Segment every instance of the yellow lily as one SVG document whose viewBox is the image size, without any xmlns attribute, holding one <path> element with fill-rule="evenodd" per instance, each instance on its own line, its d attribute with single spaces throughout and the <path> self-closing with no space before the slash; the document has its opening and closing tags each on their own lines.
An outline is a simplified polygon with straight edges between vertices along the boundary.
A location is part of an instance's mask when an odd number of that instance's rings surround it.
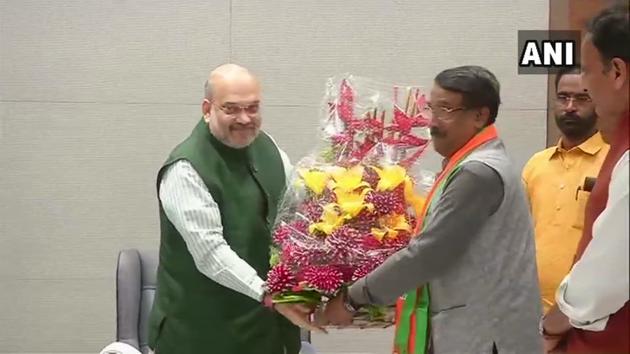
<svg viewBox="0 0 630 354">
<path fill-rule="evenodd" d="M 340 189 L 346 191 L 353 191 L 360 187 L 365 186 L 369 186 L 368 183 L 363 181 L 363 168 L 360 164 L 348 169 L 344 168 L 339 168 L 332 171 L 332 177 L 334 181 L 333 188 L 336 189 Z"/>
<path fill-rule="evenodd" d="M 406 170 L 402 167 L 397 165 L 389 165 L 391 166 L 386 166 L 382 169 L 375 167 L 371 167 L 376 171 L 380 178 L 377 186 L 377 190 L 380 191 L 392 190 L 399 186 L 403 182 L 407 176 Z"/>
<path fill-rule="evenodd" d="M 414 191 L 413 184 L 410 178 L 407 177 L 405 180 L 404 192 L 404 196 L 407 204 L 410 204 L 414 210 L 416 217 L 419 218 L 422 212 L 424 204 L 427 200 L 425 198 L 419 195 Z"/>
<path fill-rule="evenodd" d="M 394 230 L 406 231 L 410 231 L 411 227 L 407 221 L 404 215 L 400 214 L 396 214 L 392 215 L 388 215 L 381 218 L 381 224 L 385 226 Z"/>
<path fill-rule="evenodd" d="M 337 198 L 337 204 L 342 211 L 345 217 L 349 219 L 355 217 L 365 208 L 371 211 L 374 207 L 372 203 L 366 203 L 364 202 L 366 194 L 371 190 L 365 187 L 361 192 L 357 192 L 340 189 L 335 189 L 334 192 Z"/>
<path fill-rule="evenodd" d="M 382 228 L 372 228 L 371 232 L 380 242 L 384 238 L 396 238 L 400 231 L 411 231 L 411 227 L 404 216 L 400 214 L 395 214 L 382 217 L 379 220 Z"/>
<path fill-rule="evenodd" d="M 336 205 L 333 203 L 329 203 L 323 207 L 323 212 L 319 223 L 314 223 L 309 226 L 309 232 L 312 233 L 317 230 L 322 232 L 327 235 L 329 235 L 342 225 L 344 220 L 341 216 Z"/>
<path fill-rule="evenodd" d="M 320 195 L 324 190 L 329 179 L 329 174 L 323 171 L 319 170 L 314 170 L 300 169 L 298 172 L 307 188 L 314 192 L 316 195 Z"/>
<path fill-rule="evenodd" d="M 382 242 L 383 238 L 384 238 L 388 231 L 389 230 L 373 228 L 371 229 L 371 233 L 378 241 Z"/>
</svg>

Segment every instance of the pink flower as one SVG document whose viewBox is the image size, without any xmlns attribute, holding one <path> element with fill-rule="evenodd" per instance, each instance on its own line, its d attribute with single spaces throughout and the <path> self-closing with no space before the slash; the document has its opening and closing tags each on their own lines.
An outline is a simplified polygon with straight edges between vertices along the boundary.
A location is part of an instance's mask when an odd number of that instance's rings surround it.
<svg viewBox="0 0 630 354">
<path fill-rule="evenodd" d="M 305 269 L 303 276 L 310 287 L 322 293 L 330 295 L 334 294 L 343 284 L 343 273 L 338 269 L 333 266 L 328 265 L 326 266 L 311 266 Z"/>
<path fill-rule="evenodd" d="M 325 239 L 325 243 L 328 249 L 328 253 L 334 262 L 340 264 L 346 264 L 351 262 L 359 248 L 361 240 L 359 231 L 356 230 L 347 226 L 343 226 L 335 231 Z"/>
<path fill-rule="evenodd" d="M 299 269 L 314 264 L 326 263 L 330 258 L 324 250 L 320 248 L 309 248 L 303 247 L 293 244 L 287 244 L 282 248 L 281 259 L 287 264 L 293 267 L 297 267 Z"/>
<path fill-rule="evenodd" d="M 370 192 L 366 197 L 366 202 L 374 204 L 375 212 L 381 215 L 386 215 L 391 213 L 395 213 L 399 214 L 405 212 L 406 206 L 403 193 L 400 192 L 398 188 L 392 191 L 384 191 L 380 192 L 374 191 Z"/>
<path fill-rule="evenodd" d="M 382 243 L 371 234 L 367 234 L 363 236 L 362 241 L 362 248 L 366 250 L 372 250 L 379 249 L 383 247 Z"/>
<path fill-rule="evenodd" d="M 292 228 L 297 232 L 303 235 L 307 235 L 309 233 L 308 231 L 309 225 L 308 221 L 304 220 L 294 220 L 289 224 L 291 228 Z"/>
<path fill-rule="evenodd" d="M 300 208 L 302 213 L 312 222 L 318 222 L 323 212 L 323 208 L 320 204 L 315 201 L 308 201 L 310 202 L 303 203 Z"/>
<path fill-rule="evenodd" d="M 287 266 L 283 264 L 278 264 L 268 272 L 266 286 L 270 293 L 277 293 L 285 291 L 290 289 L 296 285 L 296 281 L 295 277 Z"/>
<path fill-rule="evenodd" d="M 281 225 L 274 231 L 273 236 L 273 242 L 278 245 L 281 246 L 288 240 L 292 231 L 291 230 L 287 225 Z"/>
</svg>

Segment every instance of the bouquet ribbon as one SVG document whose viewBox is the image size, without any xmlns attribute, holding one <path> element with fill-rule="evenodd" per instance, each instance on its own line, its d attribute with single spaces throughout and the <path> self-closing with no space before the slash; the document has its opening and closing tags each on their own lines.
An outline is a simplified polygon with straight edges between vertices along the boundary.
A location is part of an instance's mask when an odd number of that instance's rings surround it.
<svg viewBox="0 0 630 354">
<path fill-rule="evenodd" d="M 411 291 L 398 299 L 396 306 L 396 327 L 393 354 L 425 354 L 427 348 L 429 321 L 430 294 L 428 284 L 420 288 Z M 421 213 L 418 217 L 414 232 L 416 236 L 426 225 L 426 218 L 433 203 L 438 200 L 445 187 L 458 170 L 466 157 L 480 146 L 498 137 L 495 125 L 490 125 L 477 134 L 452 156 L 448 163 L 437 178 L 431 189 L 423 206 Z"/>
</svg>

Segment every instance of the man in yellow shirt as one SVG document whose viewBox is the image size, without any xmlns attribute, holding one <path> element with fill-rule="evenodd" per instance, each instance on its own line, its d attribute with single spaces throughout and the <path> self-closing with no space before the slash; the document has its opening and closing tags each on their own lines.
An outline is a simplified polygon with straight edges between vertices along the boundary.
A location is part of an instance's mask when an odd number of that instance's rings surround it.
<svg viewBox="0 0 630 354">
<path fill-rule="evenodd" d="M 590 193 L 589 183 L 585 183 L 585 178 L 593 178 L 597 176 L 609 148 L 597 131 L 596 124 L 597 119 L 593 104 L 581 81 L 578 68 L 568 68 L 559 72 L 556 78 L 556 94 L 554 111 L 556 123 L 561 133 L 561 138 L 557 145 L 537 153 L 527 163 L 523 171 L 523 178 L 529 198 L 535 227 L 538 272 L 543 305 L 545 314 L 554 304 L 556 289 L 566 274 L 570 271 L 577 246 L 581 236 L 586 202 Z"/>
</svg>

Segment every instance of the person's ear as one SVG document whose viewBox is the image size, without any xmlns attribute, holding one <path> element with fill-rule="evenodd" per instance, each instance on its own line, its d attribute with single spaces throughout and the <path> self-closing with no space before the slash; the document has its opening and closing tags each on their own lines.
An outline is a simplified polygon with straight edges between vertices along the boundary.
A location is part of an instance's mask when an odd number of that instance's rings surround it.
<svg viewBox="0 0 630 354">
<path fill-rule="evenodd" d="M 206 122 L 207 123 L 209 122 L 211 113 L 212 104 L 210 100 L 206 99 L 204 99 L 202 103 L 202 111 L 204 119 Z"/>
<path fill-rule="evenodd" d="M 490 111 L 488 107 L 482 107 L 476 111 L 475 120 L 475 127 L 479 129 L 480 130 L 489 124 L 487 124 L 490 118 Z"/>
<path fill-rule="evenodd" d="M 611 66 L 614 83 L 614 87 L 617 91 L 623 89 L 624 85 L 628 83 L 629 78 L 628 65 L 625 61 L 620 58 L 613 58 L 611 61 Z"/>
</svg>

